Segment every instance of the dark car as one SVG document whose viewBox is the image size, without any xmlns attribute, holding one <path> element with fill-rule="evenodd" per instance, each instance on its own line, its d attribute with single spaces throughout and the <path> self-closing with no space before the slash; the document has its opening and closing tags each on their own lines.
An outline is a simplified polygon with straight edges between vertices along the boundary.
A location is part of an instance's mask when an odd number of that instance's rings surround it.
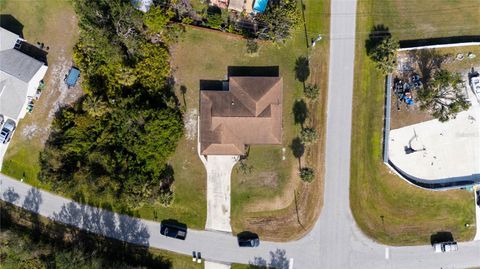
<svg viewBox="0 0 480 269">
<path fill-rule="evenodd" d="M 6 144 L 6 143 L 10 141 L 12 135 L 14 130 L 15 130 L 16 126 L 14 121 L 10 119 L 8 119 L 5 123 L 0 131 L 0 143 Z"/>
<path fill-rule="evenodd" d="M 184 240 L 186 239 L 187 229 L 171 224 L 165 224 L 163 223 L 161 224 L 160 233 L 165 236 L 179 239 Z"/>
<path fill-rule="evenodd" d="M 238 233 L 237 239 L 238 237 L 238 243 L 240 247 L 258 247 L 260 243 L 260 241 L 258 235 L 250 232 L 243 232 L 239 234 Z"/>
<path fill-rule="evenodd" d="M 480 190 L 478 190 L 476 191 L 477 199 L 477 204 L 480 208 Z"/>
</svg>

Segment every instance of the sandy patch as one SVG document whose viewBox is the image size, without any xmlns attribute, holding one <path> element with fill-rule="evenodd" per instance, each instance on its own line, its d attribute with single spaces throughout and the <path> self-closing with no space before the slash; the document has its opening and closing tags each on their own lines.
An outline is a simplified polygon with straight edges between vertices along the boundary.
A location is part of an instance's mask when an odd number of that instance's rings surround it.
<svg viewBox="0 0 480 269">
<path fill-rule="evenodd" d="M 192 140 L 196 139 L 197 127 L 198 110 L 196 109 L 191 109 L 186 113 L 184 123 L 185 123 L 186 137 L 187 140 Z"/>
</svg>

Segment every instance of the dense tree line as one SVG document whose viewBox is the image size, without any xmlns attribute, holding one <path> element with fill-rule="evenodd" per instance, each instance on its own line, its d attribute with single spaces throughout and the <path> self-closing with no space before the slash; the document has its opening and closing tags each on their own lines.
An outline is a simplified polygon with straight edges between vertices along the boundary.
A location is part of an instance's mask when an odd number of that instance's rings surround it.
<svg viewBox="0 0 480 269">
<path fill-rule="evenodd" d="M 2 228 L 0 232 L 0 267 L 7 269 L 79 268 L 79 269 L 102 268 L 113 268 L 117 269 L 126 268 L 171 268 L 171 261 L 159 255 L 152 254 L 147 247 L 137 246 L 91 234 L 54 222 L 46 222 L 36 214 L 28 212 L 2 201 L 0 205 L 0 224 Z"/>
<path fill-rule="evenodd" d="M 177 143 L 183 133 L 182 117 L 171 85 L 168 44 L 175 41 L 181 29 L 178 25 L 170 23 L 173 13 L 156 6 L 145 14 L 135 9 L 129 1 L 115 0 L 75 0 L 74 5 L 79 18 L 80 38 L 74 49 L 74 59 L 81 71 L 83 79 L 82 87 L 86 95 L 74 105 L 60 109 L 52 126 L 52 132 L 41 155 L 41 168 L 40 179 L 52 185 L 56 191 L 92 196 L 109 194 L 131 208 L 135 208 L 146 202 L 159 202 L 166 205 L 172 201 L 170 186 L 173 181 L 173 171 L 167 164 L 168 157 L 174 152 Z"/>
</svg>

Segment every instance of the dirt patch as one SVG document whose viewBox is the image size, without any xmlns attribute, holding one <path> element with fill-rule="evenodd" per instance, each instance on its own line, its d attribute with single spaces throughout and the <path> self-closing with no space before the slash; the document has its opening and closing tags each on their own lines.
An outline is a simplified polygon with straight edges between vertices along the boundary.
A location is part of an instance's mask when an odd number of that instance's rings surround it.
<svg viewBox="0 0 480 269">
<path fill-rule="evenodd" d="M 195 108 L 190 110 L 186 113 L 184 121 L 186 133 L 186 139 L 189 140 L 193 140 L 196 138 L 197 128 L 198 114 L 198 110 Z"/>
</svg>

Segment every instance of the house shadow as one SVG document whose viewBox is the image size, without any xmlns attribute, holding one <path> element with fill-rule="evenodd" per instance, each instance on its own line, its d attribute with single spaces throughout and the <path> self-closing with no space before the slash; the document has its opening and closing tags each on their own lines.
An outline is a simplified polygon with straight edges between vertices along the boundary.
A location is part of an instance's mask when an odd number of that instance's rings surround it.
<svg viewBox="0 0 480 269">
<path fill-rule="evenodd" d="M 228 66 L 228 76 L 252 76 L 257 77 L 255 76 L 262 77 L 278 77 L 279 75 L 279 67 L 277 66 Z"/>
<path fill-rule="evenodd" d="M 24 26 L 13 16 L 9 14 L 0 14 L 0 27 L 1 27 L 20 36 L 21 38 L 25 37 L 23 35 L 23 30 Z"/>
</svg>

